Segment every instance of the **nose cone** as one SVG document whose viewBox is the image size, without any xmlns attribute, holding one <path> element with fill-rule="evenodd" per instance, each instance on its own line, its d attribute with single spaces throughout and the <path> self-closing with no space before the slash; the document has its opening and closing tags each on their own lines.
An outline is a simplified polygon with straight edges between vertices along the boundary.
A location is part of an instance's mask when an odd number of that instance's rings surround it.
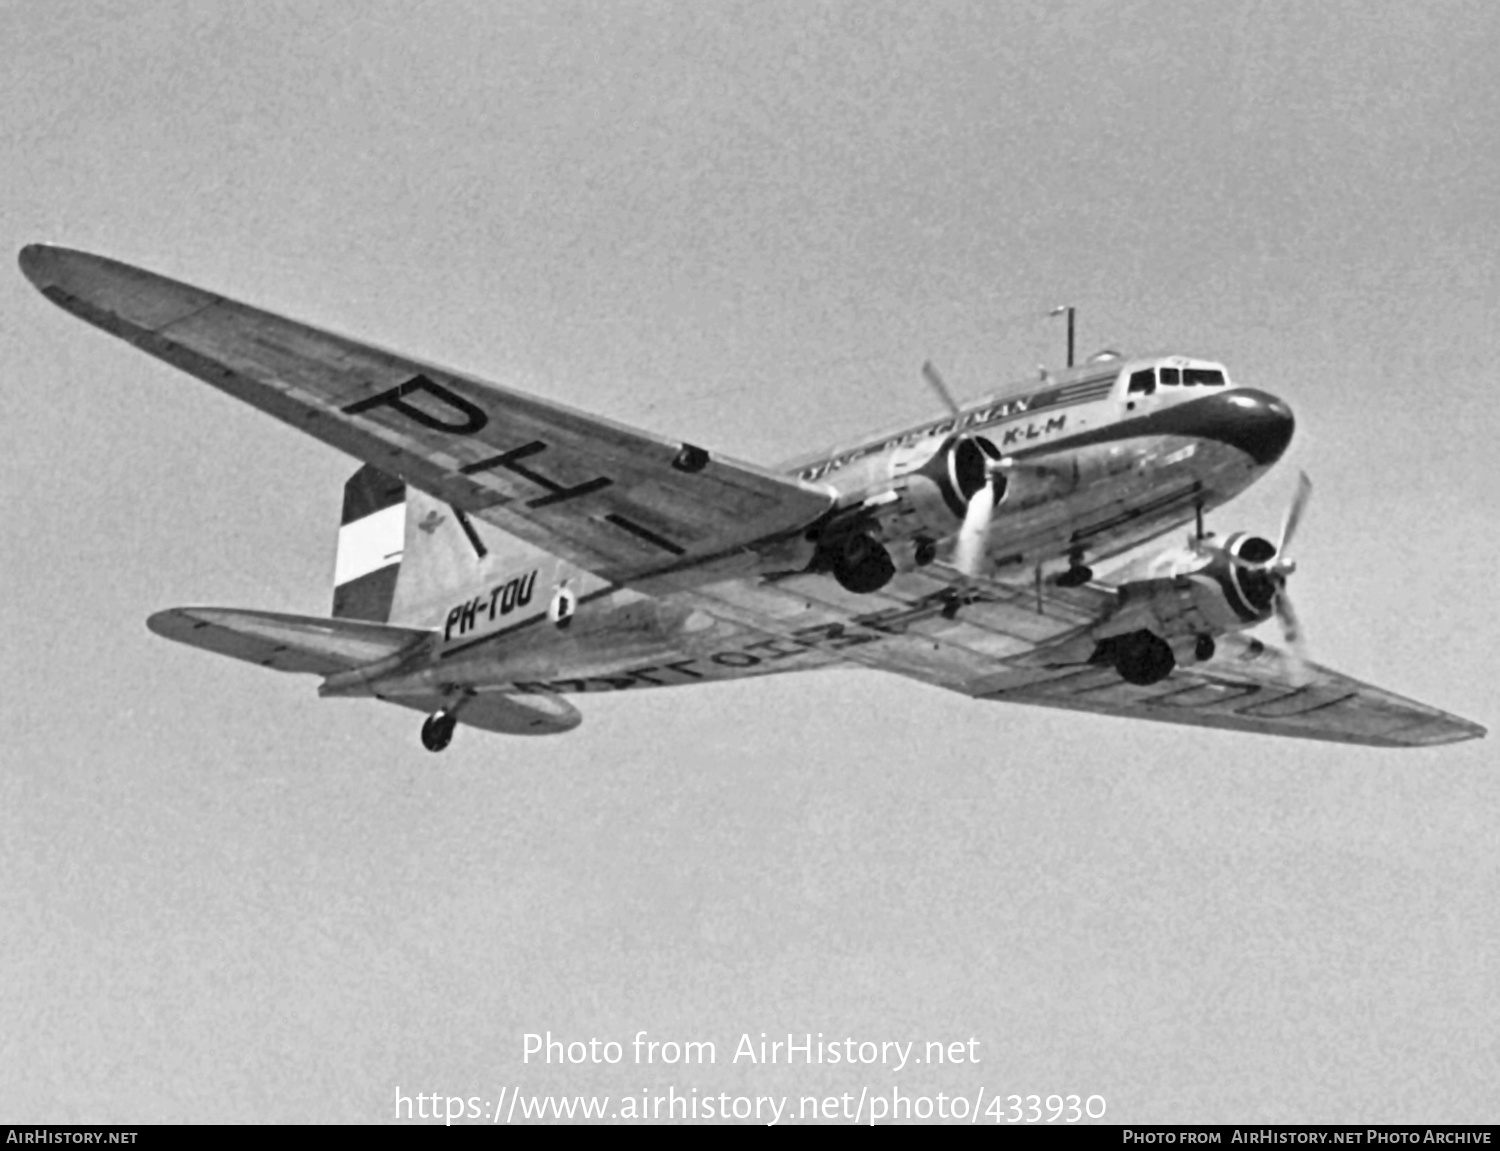
<svg viewBox="0 0 1500 1151">
<path fill-rule="evenodd" d="M 1239 389 L 1218 397 L 1233 411 L 1229 418 L 1232 426 L 1225 440 L 1247 452 L 1260 466 L 1267 466 L 1279 460 L 1289 444 L 1295 428 L 1295 419 L 1289 406 L 1270 394 L 1251 389 Z"/>
<path fill-rule="evenodd" d="M 1277 461 L 1290 443 L 1295 426 L 1293 414 L 1284 402 L 1265 392 L 1247 388 L 1236 388 L 1179 405 L 1162 413 L 1164 421 L 1172 424 L 1171 432 L 1220 441 L 1242 450 L 1260 466 L 1267 466 Z"/>
</svg>

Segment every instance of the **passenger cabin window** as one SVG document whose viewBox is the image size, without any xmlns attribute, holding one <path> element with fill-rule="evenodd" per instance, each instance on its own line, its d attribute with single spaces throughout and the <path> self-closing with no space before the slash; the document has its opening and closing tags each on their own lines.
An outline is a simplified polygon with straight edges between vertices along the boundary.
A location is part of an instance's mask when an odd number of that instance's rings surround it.
<svg viewBox="0 0 1500 1151">
<path fill-rule="evenodd" d="M 1183 384 L 1189 386 L 1197 385 L 1206 386 L 1222 386 L 1225 382 L 1223 372 L 1214 369 L 1196 368 L 1188 368 L 1183 370 Z"/>
<path fill-rule="evenodd" d="M 1163 386 L 1177 386 L 1180 382 L 1180 370 L 1177 368 L 1164 367 L 1160 369 L 1160 381 Z"/>
<path fill-rule="evenodd" d="M 1153 394 L 1156 386 L 1154 369 L 1145 369 L 1132 374 L 1129 381 L 1128 393 L 1149 395 Z"/>
</svg>

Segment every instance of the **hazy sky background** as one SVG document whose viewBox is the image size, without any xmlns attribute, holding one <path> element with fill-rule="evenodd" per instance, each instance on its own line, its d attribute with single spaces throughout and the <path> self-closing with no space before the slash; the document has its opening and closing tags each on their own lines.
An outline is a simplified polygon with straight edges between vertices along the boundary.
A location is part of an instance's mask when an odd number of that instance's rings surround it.
<svg viewBox="0 0 1500 1151">
<path fill-rule="evenodd" d="M 581 699 L 587 722 L 569 737 L 523 741 L 463 730 L 442 757 L 420 749 L 417 714 L 368 702 L 318 701 L 313 678 L 281 676 L 152 638 L 143 619 L 169 605 L 216 604 L 326 614 L 346 457 L 87 327 L 40 298 L 10 262 L 0 269 L 0 628 L 0 1119 L 22 1122 L 390 1120 L 397 1090 L 493 1098 L 503 1085 L 535 1092 L 797 1094 L 873 1091 L 1102 1094 L 1113 1121 L 1493 1121 L 1500 1089 L 1500 794 L 1492 740 L 1410 753 L 1343 748 L 974 702 L 870 671 Z M 1496 365 L 1500 363 L 1500 7 L 1476 2 L 1008 3 L 174 4 L 0 0 L 0 250 L 44 239 L 116 256 L 331 328 L 767 463 L 931 409 L 917 366 L 931 355 L 960 393 L 976 395 L 1062 359 L 1059 301 L 1080 306 L 1080 349 L 1170 350 L 1225 359 L 1234 377 L 1287 399 L 1299 431 L 1279 470 L 1209 526 L 1273 531 L 1301 467 L 1317 487 L 1299 542 L 1295 597 L 1320 662 L 1496 727 Z M 979 1039 L 978 1066 L 890 1070 L 729 1065 L 740 1033 L 882 1040 Z M 523 1066 L 522 1034 L 715 1040 L 720 1064 L 699 1070 Z"/>
</svg>

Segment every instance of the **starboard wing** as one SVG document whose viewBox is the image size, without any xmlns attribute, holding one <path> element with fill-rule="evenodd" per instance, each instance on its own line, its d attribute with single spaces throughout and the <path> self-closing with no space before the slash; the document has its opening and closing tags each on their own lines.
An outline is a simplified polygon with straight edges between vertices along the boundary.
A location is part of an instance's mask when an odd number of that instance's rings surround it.
<svg viewBox="0 0 1500 1151">
<path fill-rule="evenodd" d="M 99 256 L 51 246 L 30 245 L 19 256 L 23 272 L 54 303 L 106 331 L 236 397 L 479 518 L 615 582 L 644 587 L 690 586 L 699 567 L 705 580 L 753 568 L 753 548 L 796 532 L 821 516 L 834 502 L 830 491 L 504 387 L 440 368 L 252 307 L 145 270 Z"/>
<path fill-rule="evenodd" d="M 963 690 L 981 699 L 1035 704 L 1123 717 L 1378 747 L 1410 747 L 1442 744 L 1483 737 L 1487 732 L 1479 725 L 1316 664 L 1305 664 L 1300 671 L 1274 646 L 1257 644 L 1239 635 L 1220 638 L 1218 656 L 1208 663 L 1179 665 L 1166 680 L 1147 687 L 1127 685 L 1111 668 L 1088 665 L 1012 668 L 977 674 Z"/>
<path fill-rule="evenodd" d="M 710 586 L 693 593 L 706 610 L 838 653 L 840 659 L 979 698 L 1077 710 L 1122 717 L 1383 747 L 1420 746 L 1482 737 L 1486 731 L 1476 724 L 1317 665 L 1307 665 L 1305 677 L 1275 648 L 1232 635 L 1219 638 L 1217 657 L 1206 663 L 1182 662 L 1166 679 L 1149 687 L 1127 685 L 1113 668 L 1087 662 L 1097 646 L 1090 632 L 1118 601 L 1114 589 L 1102 584 L 1038 589 L 995 583 L 974 590 L 952 617 L 942 609 L 955 590 L 931 568 L 902 574 L 877 593 L 856 597 L 824 577 L 804 575 L 762 587 L 743 583 Z"/>
</svg>

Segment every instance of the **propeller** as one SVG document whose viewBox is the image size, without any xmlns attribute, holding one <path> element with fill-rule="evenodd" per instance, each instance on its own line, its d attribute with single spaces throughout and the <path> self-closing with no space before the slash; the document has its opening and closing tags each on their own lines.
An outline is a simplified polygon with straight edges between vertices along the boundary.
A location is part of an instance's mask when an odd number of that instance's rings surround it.
<svg viewBox="0 0 1500 1151">
<path fill-rule="evenodd" d="M 953 566 L 971 580 L 978 575 L 986 547 L 994 510 L 994 482 L 986 482 L 971 498 L 962 524 L 959 531 L 953 557 Z"/>
<path fill-rule="evenodd" d="M 987 546 L 996 500 L 994 480 L 1011 461 L 986 459 L 985 468 L 986 482 L 970 499 L 957 539 L 953 556 L 953 566 L 970 580 L 978 577 Z M 955 428 L 960 421 L 962 410 L 934 364 L 929 360 L 922 365 L 922 375 L 955 418 Z M 954 442 L 974 438 L 971 433 L 957 432 Z"/>
<path fill-rule="evenodd" d="M 1312 483 L 1305 472 L 1299 474 L 1298 484 L 1283 519 L 1280 534 L 1272 556 L 1267 560 L 1256 562 L 1234 556 L 1234 562 L 1242 567 L 1264 573 L 1274 585 L 1273 609 L 1288 650 L 1293 682 L 1299 686 L 1311 681 L 1312 675 L 1308 662 L 1304 632 L 1287 589 L 1287 578 L 1297 570 L 1296 562 L 1284 554 L 1303 517 L 1312 492 Z"/>
<path fill-rule="evenodd" d="M 1305 642 L 1298 618 L 1288 597 L 1283 589 L 1277 596 L 1275 610 L 1291 660 L 1291 676 L 1294 686 L 1302 686 L 1311 681 L 1312 676 L 1307 657 Z"/>
<path fill-rule="evenodd" d="M 923 362 L 922 371 L 924 378 L 934 390 L 947 408 L 952 412 L 956 420 L 961 414 L 961 409 L 942 377 L 931 360 Z"/>
<path fill-rule="evenodd" d="M 1312 492 L 1312 484 L 1306 473 L 1302 471 L 1299 475 L 1298 485 L 1291 502 L 1284 517 L 1280 535 L 1276 548 L 1278 556 L 1282 556 L 1300 522 Z"/>
</svg>

